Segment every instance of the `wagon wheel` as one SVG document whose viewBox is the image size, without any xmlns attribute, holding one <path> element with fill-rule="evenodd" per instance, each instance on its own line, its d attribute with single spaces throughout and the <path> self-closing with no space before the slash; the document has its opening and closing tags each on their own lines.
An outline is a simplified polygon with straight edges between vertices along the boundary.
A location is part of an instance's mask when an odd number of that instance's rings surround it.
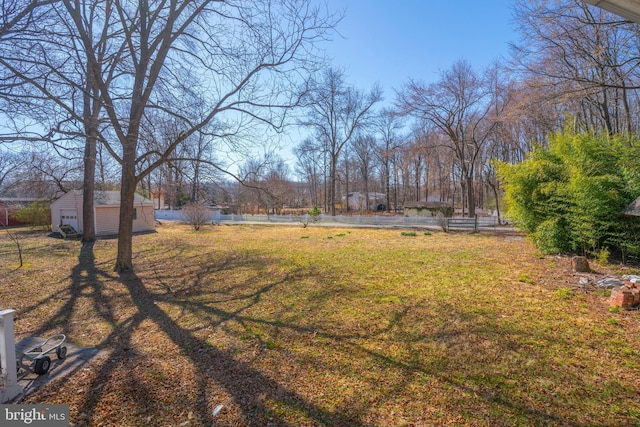
<svg viewBox="0 0 640 427">
<path fill-rule="evenodd" d="M 58 359 L 65 359 L 67 354 L 67 348 L 66 346 L 63 346 L 56 348 L 56 354 Z"/>
<path fill-rule="evenodd" d="M 51 362 L 50 358 L 48 356 L 44 356 L 44 357 L 36 359 L 35 361 L 34 372 L 38 375 L 43 375 L 47 373 L 49 369 Z"/>
</svg>

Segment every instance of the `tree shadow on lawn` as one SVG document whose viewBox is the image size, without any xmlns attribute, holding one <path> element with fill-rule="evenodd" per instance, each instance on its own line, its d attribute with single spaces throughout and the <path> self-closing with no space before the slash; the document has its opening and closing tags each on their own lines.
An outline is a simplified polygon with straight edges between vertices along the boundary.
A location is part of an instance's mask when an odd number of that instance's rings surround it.
<svg viewBox="0 0 640 427">
<path fill-rule="evenodd" d="M 82 244 L 76 267 L 74 266 L 69 277 L 71 281 L 67 294 L 65 302 L 54 315 L 49 317 L 39 328 L 30 332 L 34 336 L 42 335 L 49 331 L 61 328 L 60 333 L 71 336 L 72 318 L 77 307 L 79 299 L 85 297 L 93 301 L 92 308 L 102 320 L 115 324 L 114 307 L 112 299 L 104 293 L 102 280 L 113 280 L 117 277 L 103 269 L 97 268 L 93 249 L 94 242 Z M 53 300 L 61 298 L 60 293 L 55 293 L 35 304 L 23 308 L 22 312 L 27 313 L 49 303 Z"/>
<path fill-rule="evenodd" d="M 445 327 L 432 334 L 418 337 L 405 337 L 398 331 L 407 320 L 407 315 L 415 306 L 404 306 L 401 310 L 394 313 L 387 326 L 365 333 L 338 334 L 310 325 L 298 325 L 274 319 L 265 319 L 243 315 L 240 311 L 231 312 L 203 303 L 186 300 L 177 301 L 173 300 L 173 304 L 178 304 L 187 311 L 209 317 L 219 317 L 222 321 L 233 320 L 249 329 L 248 325 L 257 324 L 270 327 L 277 331 L 287 330 L 296 334 L 305 335 L 313 334 L 314 338 L 328 342 L 336 353 L 343 353 L 345 358 L 356 360 L 368 360 L 389 367 L 397 368 L 403 379 L 389 388 L 386 392 L 392 396 L 410 387 L 415 380 L 415 373 L 427 375 L 463 393 L 471 399 L 478 397 L 489 405 L 495 405 L 505 408 L 504 413 L 496 418 L 506 421 L 515 413 L 517 417 L 526 414 L 527 420 L 544 425 L 585 426 L 590 424 L 580 424 L 559 415 L 554 415 L 551 411 L 543 412 L 525 404 L 522 400 L 510 395 L 509 390 L 500 389 L 499 383 L 503 378 L 500 373 L 493 372 L 492 366 L 487 366 L 487 371 L 482 374 L 487 385 L 471 385 L 463 379 L 457 379 L 449 372 L 450 364 L 436 358 L 425 363 L 424 354 L 419 354 L 412 346 L 419 343 L 430 342 L 446 343 L 463 341 L 469 334 L 486 335 L 486 326 L 480 325 L 460 331 L 450 331 Z M 331 425 L 368 425 L 365 420 L 373 402 L 366 396 L 356 395 L 344 400 L 329 418 Z M 360 344 L 361 340 L 376 339 L 390 345 L 407 344 L 410 361 L 390 356 L 383 351 L 375 351 Z M 527 332 L 496 327 L 490 334 L 490 340 L 499 340 L 504 347 L 519 348 L 521 335 L 528 336 Z M 326 372 L 330 372 L 338 378 L 340 374 L 336 373 L 336 367 L 325 361 L 314 361 L 313 365 Z M 456 317 L 465 318 L 470 323 L 478 319 L 468 319 L 470 314 L 448 309 L 448 317 Z M 342 419 L 335 418 L 336 413 L 348 414 L 347 424 L 342 424 Z M 370 387 L 380 389 L 381 383 L 371 383 Z M 259 297 L 260 293 L 246 298 Z M 497 386 L 490 385 L 494 380 Z M 386 391 L 377 390 L 382 394 Z M 581 382 L 576 378 L 574 382 Z M 407 395 L 413 394 L 407 391 Z"/>
<path fill-rule="evenodd" d="M 29 335 L 45 337 L 51 335 L 52 331 L 64 334 L 70 342 L 74 342 L 79 328 L 74 326 L 74 316 L 80 308 L 79 299 L 86 299 L 91 301 L 91 308 L 82 307 L 86 310 L 93 310 L 99 321 L 104 321 L 112 325 L 116 325 L 114 296 L 110 296 L 104 292 L 104 282 L 116 280 L 117 276 L 102 268 L 98 268 L 95 263 L 94 246 L 95 242 L 82 244 L 78 258 L 78 263 L 73 267 L 69 276 L 71 283 L 65 292 L 56 292 L 32 305 L 22 308 L 20 312 L 25 314 L 47 305 L 58 299 L 66 298 L 66 302 L 51 316 L 36 329 L 28 331 Z M 118 340 L 130 334 L 135 322 L 124 322 L 97 345 L 97 349 L 106 349 L 117 343 Z M 72 376 L 84 367 L 78 363 L 67 375 Z"/>
<path fill-rule="evenodd" d="M 61 332 L 71 336 L 74 317 L 81 298 L 90 299 L 96 322 L 106 322 L 114 328 L 97 346 L 109 352 L 88 388 L 91 392 L 86 394 L 75 415 L 80 415 L 90 420 L 105 391 L 105 386 L 116 370 L 126 369 L 141 358 L 142 349 L 133 342 L 133 335 L 142 327 L 144 322 L 151 321 L 179 348 L 184 349 L 182 354 L 188 358 L 195 369 L 198 403 L 192 408 L 196 420 L 204 424 L 215 422 L 208 402 L 208 390 L 212 381 L 221 386 L 232 396 L 234 404 L 239 408 L 246 423 L 250 425 L 264 425 L 275 422 L 279 425 L 288 425 L 286 421 L 277 417 L 264 403 L 270 401 L 283 402 L 292 407 L 317 424 L 359 426 L 358 421 L 313 405 L 298 394 L 268 377 L 250 365 L 235 358 L 232 353 L 212 347 L 206 341 L 195 336 L 191 330 L 182 327 L 156 304 L 171 299 L 171 288 L 166 289 L 172 278 L 168 277 L 156 277 L 156 289 L 166 291 L 158 294 L 151 292 L 139 277 L 134 272 L 116 276 L 96 267 L 92 244 L 82 246 L 77 265 L 72 270 L 68 298 L 60 309 L 32 333 L 39 335 L 54 329 L 63 328 Z M 162 402 L 155 402 L 154 391 L 137 380 L 133 374 L 123 382 L 118 383 L 124 394 L 135 399 L 136 408 L 126 407 L 124 411 L 153 416 L 154 411 L 162 411 Z M 231 318 L 261 301 L 262 296 L 292 278 L 286 276 L 263 286 L 255 292 L 236 298 L 245 305 L 232 313 L 226 313 L 225 318 Z M 135 307 L 134 314 L 123 320 L 115 314 L 118 304 L 113 298 L 129 298 Z M 210 272 L 233 268 L 233 260 L 223 259 L 217 265 L 204 267 L 197 275 L 195 282 Z M 104 282 L 118 280 L 125 287 L 120 295 L 104 292 Z M 190 283 L 188 287 L 181 289 L 188 294 L 194 293 L 199 283 Z M 49 301 L 50 297 L 24 309 L 28 312 Z"/>
<path fill-rule="evenodd" d="M 143 292 L 144 296 L 135 298 L 141 304 L 146 301 L 171 304 L 181 307 L 183 313 L 189 313 L 208 322 L 212 319 L 220 319 L 211 325 L 217 328 L 228 320 L 233 320 L 250 332 L 253 324 L 271 327 L 274 335 L 285 330 L 298 336 L 297 340 L 302 340 L 310 334 L 328 344 L 337 353 L 343 353 L 345 359 L 358 360 L 367 359 L 395 369 L 405 378 L 391 387 L 388 392 L 392 395 L 410 386 L 415 380 L 415 373 L 420 373 L 434 378 L 465 394 L 472 400 L 478 398 L 484 402 L 485 411 L 495 412 L 485 406 L 504 407 L 503 414 L 491 416 L 505 422 L 512 416 L 525 416 L 527 420 L 545 424 L 576 426 L 581 425 L 556 412 L 552 406 L 548 410 L 542 411 L 527 403 L 527 398 L 517 397 L 520 393 L 501 388 L 505 366 L 489 361 L 485 372 L 475 372 L 463 371 L 464 378 L 456 378 L 449 370 L 454 359 L 447 356 L 447 361 L 425 359 L 424 355 L 418 354 L 414 345 L 421 343 L 440 343 L 453 344 L 452 351 L 457 351 L 455 346 L 472 335 L 491 341 L 505 350 L 519 349 L 528 338 L 540 337 L 540 333 L 521 330 L 510 326 L 481 322 L 483 316 L 460 310 L 451 305 L 440 303 L 440 307 L 452 324 L 458 321 L 466 326 L 462 329 L 451 327 L 440 318 L 431 320 L 444 325 L 431 334 L 418 336 L 405 335 L 401 329 L 408 326 L 407 316 L 417 305 L 400 305 L 399 310 L 394 310 L 387 325 L 368 332 L 336 333 L 327 325 L 316 326 L 311 323 L 281 320 L 278 315 L 267 317 L 252 316 L 244 313 L 251 306 L 259 303 L 262 297 L 275 287 L 291 280 L 286 278 L 279 282 L 273 282 L 254 292 L 201 301 L 203 294 L 210 294 L 201 288 L 200 293 L 192 286 L 174 290 L 173 294 L 151 295 L 141 282 L 134 281 L 139 292 Z M 365 420 L 373 402 L 366 396 L 354 396 L 346 399 L 330 414 L 314 419 L 340 426 L 345 421 L 350 425 L 366 425 Z M 373 339 L 384 342 L 388 345 L 405 345 L 410 356 L 408 360 L 391 356 L 383 350 L 377 351 L 360 344 L 361 340 Z M 313 364 L 339 378 L 336 367 L 323 360 L 317 360 Z M 236 310 L 223 308 L 218 305 L 243 299 L 247 304 Z M 222 371 L 226 376 L 222 383 L 231 387 L 237 379 L 232 376 L 226 377 L 231 372 L 229 366 L 224 365 Z M 188 329 L 190 346 L 207 344 L 193 336 L 194 329 Z M 167 314 L 154 306 L 154 318 L 163 319 Z M 380 383 L 370 383 L 371 387 L 384 394 Z M 581 389 L 588 389 L 576 378 L 572 381 Z M 546 365 L 546 356 L 540 354 L 540 364 Z M 308 405 L 313 408 L 308 414 L 317 413 L 317 406 Z M 547 340 L 558 343 L 558 338 L 549 336 Z M 316 277 L 314 272 L 305 272 L 304 276 Z M 172 339 L 178 343 L 179 336 L 172 335 Z M 481 376 L 476 382 L 472 376 L 477 374 Z M 562 345 L 569 347 L 570 343 L 565 341 Z M 481 362 L 475 362 L 477 367 L 482 367 Z M 174 324 L 181 331 L 187 330 Z M 512 367 L 512 371 L 517 371 L 518 367 Z M 232 357 L 231 363 L 236 363 Z"/>
<path fill-rule="evenodd" d="M 478 396 L 488 402 L 505 408 L 505 412 L 523 414 L 536 423 L 575 426 L 581 425 L 557 415 L 540 412 L 504 390 L 470 385 L 468 381 L 455 379 L 438 360 L 426 361 L 422 354 L 411 354 L 409 359 L 392 356 L 384 350 L 377 351 L 358 343 L 359 339 L 376 338 L 391 345 L 406 345 L 410 353 L 415 350 L 414 343 L 448 341 L 465 338 L 471 333 L 483 335 L 486 327 L 480 324 L 477 329 L 453 330 L 445 327 L 431 335 L 415 336 L 404 333 L 409 314 L 417 305 L 401 305 L 387 326 L 368 333 L 339 334 L 324 326 L 317 327 L 276 318 L 245 315 L 246 310 L 264 301 L 269 293 L 282 286 L 316 274 L 308 271 L 296 271 L 266 280 L 260 279 L 265 284 L 257 287 L 242 283 L 225 290 L 213 289 L 200 283 L 213 273 L 226 274 L 251 262 L 250 257 L 236 259 L 232 256 L 222 257 L 213 264 L 193 256 L 188 265 L 194 266 L 195 276 L 174 289 L 169 284 L 177 282 L 181 277 L 180 272 L 166 267 L 157 271 L 147 265 L 156 276 L 152 279 L 143 279 L 132 273 L 116 276 L 96 266 L 92 245 L 85 245 L 81 250 L 78 265 L 72 269 L 69 298 L 53 317 L 35 331 L 41 333 L 60 327 L 67 333 L 71 332 L 73 313 L 80 298 L 91 298 L 96 319 L 107 322 L 114 327 L 98 346 L 110 350 L 107 361 L 101 365 L 77 411 L 91 417 L 106 392 L 103 387 L 117 369 L 126 369 L 143 356 L 132 340 L 135 333 L 150 319 L 194 366 L 198 401 L 193 409 L 197 420 L 204 424 L 213 423 L 210 390 L 212 383 L 223 387 L 241 413 L 241 422 L 251 425 L 291 425 L 295 424 L 270 410 L 269 402 L 279 402 L 301 414 L 307 422 L 324 425 L 366 425 L 365 418 L 372 402 L 365 396 L 353 396 L 331 411 L 314 404 L 292 389 L 267 376 L 249 363 L 240 360 L 231 352 L 213 347 L 205 340 L 196 336 L 197 330 L 182 326 L 160 307 L 164 304 L 179 306 L 186 312 L 209 319 L 214 317 L 220 320 L 209 324 L 216 329 L 227 320 L 232 319 L 247 330 L 256 324 L 308 337 L 311 332 L 347 358 L 365 358 L 396 369 L 404 379 L 392 385 L 395 393 L 410 386 L 416 372 L 431 376 L 469 395 Z M 154 402 L 154 391 L 139 382 L 131 375 L 126 382 L 119 384 L 129 396 L 135 397 L 137 408 L 124 410 L 153 416 L 154 411 L 162 411 L 162 402 Z M 529 331 L 512 330 L 504 325 L 491 325 L 491 339 L 506 342 L 503 346 L 516 348 Z M 135 308 L 132 315 L 122 320 L 116 314 L 116 298 L 129 298 Z M 445 311 L 449 319 L 461 319 L 471 325 L 479 318 L 449 306 Z M 104 292 L 103 281 L 115 281 L 125 286 L 117 295 Z M 214 304 L 237 303 L 236 307 L 222 308 Z M 380 394 L 386 391 L 381 384 L 372 384 Z M 198 297 L 216 295 L 214 300 L 200 301 Z M 324 368 L 330 371 L 337 369 L 327 364 Z M 496 417 L 506 423 L 507 415 Z M 488 366 L 488 378 L 492 375 Z M 340 373 L 330 372 L 337 377 Z"/>
<path fill-rule="evenodd" d="M 263 402 L 271 400 L 285 403 L 303 412 L 308 418 L 321 424 L 358 426 L 357 420 L 349 419 L 340 414 L 328 412 L 308 402 L 301 396 L 268 377 L 248 364 L 240 361 L 230 353 L 207 345 L 207 342 L 195 336 L 191 331 L 180 326 L 156 304 L 159 299 L 147 289 L 141 279 L 134 273 L 121 274 L 121 281 L 128 289 L 132 299 L 138 310 L 137 318 L 150 319 L 164 331 L 171 341 L 179 347 L 189 349 L 185 352 L 197 369 L 198 387 L 201 400 L 198 404 L 199 419 L 207 423 L 213 422 L 212 413 L 213 408 L 208 407 L 207 397 L 208 377 L 224 388 L 233 398 L 234 403 L 240 408 L 247 422 L 251 425 L 264 425 L 276 422 L 283 426 L 284 420 L 277 420 L 275 415 Z M 260 296 L 268 292 L 275 287 L 289 280 L 288 276 L 279 281 L 270 283 L 246 298 L 249 302 L 245 309 L 260 300 Z"/>
</svg>

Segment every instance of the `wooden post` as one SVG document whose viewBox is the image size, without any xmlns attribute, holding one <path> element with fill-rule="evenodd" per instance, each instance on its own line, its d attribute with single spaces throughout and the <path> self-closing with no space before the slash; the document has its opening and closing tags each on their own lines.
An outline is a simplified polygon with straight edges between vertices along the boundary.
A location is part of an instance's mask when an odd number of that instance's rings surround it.
<svg viewBox="0 0 640 427">
<path fill-rule="evenodd" d="M 0 382 L 0 403 L 4 403 L 13 399 L 23 392 L 22 388 L 17 383 L 17 372 L 14 331 L 13 314 L 16 310 L 8 309 L 0 311 L 0 363 L 1 367 Z"/>
</svg>

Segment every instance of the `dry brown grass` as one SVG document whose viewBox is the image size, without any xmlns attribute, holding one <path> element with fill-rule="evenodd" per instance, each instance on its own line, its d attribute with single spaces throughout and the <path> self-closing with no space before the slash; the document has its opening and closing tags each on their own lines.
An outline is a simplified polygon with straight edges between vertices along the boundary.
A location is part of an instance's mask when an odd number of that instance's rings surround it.
<svg viewBox="0 0 640 427">
<path fill-rule="evenodd" d="M 162 225 L 155 234 L 134 237 L 136 274 L 121 277 L 112 272 L 116 240 L 100 240 L 91 248 L 82 249 L 79 242 L 57 240 L 26 232 L 20 233 L 27 265 L 17 270 L 13 242 L 0 236 L 1 305 L 17 309 L 17 337 L 65 333 L 74 344 L 102 348 L 107 355 L 64 381 L 38 390 L 26 402 L 69 403 L 74 423 L 111 426 L 176 425 L 468 425 L 473 426 L 556 425 L 579 426 L 640 424 L 639 312 L 635 311 L 608 312 L 607 299 L 601 295 L 573 293 L 562 290 L 576 282 L 566 258 L 538 257 L 533 248 L 519 237 L 476 234 L 443 234 L 404 236 L 397 230 L 238 226 L 209 227 L 197 233 L 182 225 Z M 215 418 L 212 412 L 219 404 L 224 406 Z"/>
</svg>

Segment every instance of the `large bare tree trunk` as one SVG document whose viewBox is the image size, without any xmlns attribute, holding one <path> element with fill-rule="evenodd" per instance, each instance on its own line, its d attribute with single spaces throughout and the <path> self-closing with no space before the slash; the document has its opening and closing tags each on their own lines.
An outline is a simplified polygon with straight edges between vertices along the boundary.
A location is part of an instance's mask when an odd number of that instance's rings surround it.
<svg viewBox="0 0 640 427">
<path fill-rule="evenodd" d="M 471 218 L 475 217 L 475 196 L 474 192 L 475 192 L 473 184 L 473 176 L 467 176 L 466 179 L 467 202 L 468 204 L 468 216 Z"/>
<path fill-rule="evenodd" d="M 337 160 L 334 155 L 331 159 L 330 170 L 330 174 L 329 181 L 330 179 L 329 194 L 329 199 L 331 216 L 336 216 L 336 205 L 335 201 L 336 185 L 336 164 Z"/>
<path fill-rule="evenodd" d="M 384 167 L 385 171 L 385 182 L 386 202 L 387 206 L 386 208 L 386 212 L 390 214 L 391 208 L 391 201 L 390 194 L 391 196 L 390 174 L 390 170 L 389 161 L 387 160 Z"/>
<path fill-rule="evenodd" d="M 131 169 L 124 164 L 122 168 L 121 191 L 121 196 L 118 237 L 118 249 L 115 267 L 115 271 L 120 273 L 133 270 L 132 254 L 133 218 L 134 201 L 136 186 L 136 182 L 134 178 L 130 173 Z"/>
<path fill-rule="evenodd" d="M 96 150 L 96 136 L 93 134 L 88 136 L 85 144 L 84 163 L 83 194 L 83 235 L 82 239 L 83 243 L 93 242 L 96 238 L 94 202 L 95 184 Z"/>
<path fill-rule="evenodd" d="M 99 92 L 95 80 L 91 59 L 88 59 L 87 70 L 87 77 L 86 89 L 83 98 L 84 105 L 83 112 L 85 127 L 84 173 L 83 178 L 83 235 L 82 239 L 83 243 L 87 243 L 95 241 L 96 237 L 95 222 L 94 196 L 95 190 L 95 175 L 97 151 L 98 133 L 99 112 L 101 108 L 99 100 Z"/>
<path fill-rule="evenodd" d="M 346 212 L 348 213 L 350 209 L 349 204 L 349 159 L 348 156 L 345 160 L 345 186 L 346 206 Z"/>
</svg>

